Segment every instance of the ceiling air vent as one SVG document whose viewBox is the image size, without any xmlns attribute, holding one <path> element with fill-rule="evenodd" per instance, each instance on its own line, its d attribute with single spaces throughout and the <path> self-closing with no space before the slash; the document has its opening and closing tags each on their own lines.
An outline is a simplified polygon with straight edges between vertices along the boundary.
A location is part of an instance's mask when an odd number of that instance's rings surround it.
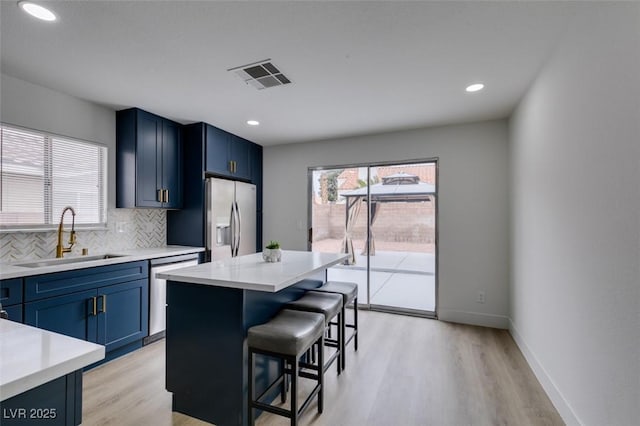
<svg viewBox="0 0 640 426">
<path fill-rule="evenodd" d="M 291 81 L 275 66 L 273 64 L 269 58 L 268 59 L 254 63 L 229 69 L 227 70 L 233 72 L 240 77 L 243 81 L 259 90 L 291 83 Z"/>
</svg>

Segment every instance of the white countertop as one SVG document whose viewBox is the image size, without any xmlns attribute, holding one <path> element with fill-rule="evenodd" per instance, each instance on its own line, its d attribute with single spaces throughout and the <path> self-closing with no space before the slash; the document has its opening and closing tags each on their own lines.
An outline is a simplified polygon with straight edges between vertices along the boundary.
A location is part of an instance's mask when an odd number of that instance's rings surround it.
<svg viewBox="0 0 640 426">
<path fill-rule="evenodd" d="M 168 280 L 214 286 L 271 292 L 277 292 L 317 272 L 342 262 L 349 255 L 298 251 L 282 251 L 282 262 L 270 263 L 263 261 L 261 253 L 252 254 L 188 267 L 157 274 L 157 277 Z"/>
<path fill-rule="evenodd" d="M 72 258 L 72 256 L 68 256 L 62 259 L 60 264 L 38 267 L 30 267 L 18 266 L 21 264 L 33 262 L 37 262 L 38 259 L 7 263 L 0 263 L 0 279 L 5 279 L 16 278 L 80 269 L 123 263 L 149 259 L 166 257 L 201 252 L 205 249 L 201 247 L 177 246 L 168 246 L 156 248 L 144 248 L 125 250 L 109 251 L 108 254 L 121 256 L 112 258 L 78 262 L 64 263 L 68 259 Z M 91 256 L 105 253 L 90 253 Z M 80 258 L 83 256 L 74 256 Z"/>
<path fill-rule="evenodd" d="M 7 320 L 0 319 L 0 402 L 103 359 L 105 355 L 105 350 L 103 346 Z"/>
</svg>

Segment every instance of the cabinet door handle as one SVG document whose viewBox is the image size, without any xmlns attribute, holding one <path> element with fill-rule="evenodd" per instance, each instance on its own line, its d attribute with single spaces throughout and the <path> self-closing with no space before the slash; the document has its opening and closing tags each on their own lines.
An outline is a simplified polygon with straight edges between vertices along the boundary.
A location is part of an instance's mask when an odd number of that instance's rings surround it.
<svg viewBox="0 0 640 426">
<path fill-rule="evenodd" d="M 101 294 L 102 304 L 100 312 L 105 313 L 107 312 L 107 296 L 103 294 L 102 296 Z"/>
<path fill-rule="evenodd" d="M 92 302 L 92 310 L 91 314 L 94 316 L 98 315 L 97 314 L 97 297 L 93 297 L 91 298 Z"/>
<path fill-rule="evenodd" d="M 158 192 L 158 201 L 162 203 L 167 203 L 168 201 L 168 193 L 169 193 L 168 189 L 159 189 Z"/>
</svg>

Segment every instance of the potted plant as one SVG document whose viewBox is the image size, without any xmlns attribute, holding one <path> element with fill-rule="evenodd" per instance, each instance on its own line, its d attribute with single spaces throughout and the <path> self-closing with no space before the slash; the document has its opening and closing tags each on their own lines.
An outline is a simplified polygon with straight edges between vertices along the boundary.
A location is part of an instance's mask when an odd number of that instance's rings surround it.
<svg viewBox="0 0 640 426">
<path fill-rule="evenodd" d="M 266 246 L 262 254 L 263 260 L 267 262 L 280 262 L 281 260 L 282 252 L 280 248 L 280 245 L 278 241 L 271 240 Z"/>
</svg>

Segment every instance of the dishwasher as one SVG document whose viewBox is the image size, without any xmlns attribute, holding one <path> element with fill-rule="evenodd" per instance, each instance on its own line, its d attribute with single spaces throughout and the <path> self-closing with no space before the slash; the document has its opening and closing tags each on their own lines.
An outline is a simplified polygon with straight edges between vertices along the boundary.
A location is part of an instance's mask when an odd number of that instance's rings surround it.
<svg viewBox="0 0 640 426">
<path fill-rule="evenodd" d="M 166 280 L 157 278 L 156 274 L 187 267 L 198 265 L 199 261 L 199 254 L 189 254 L 187 255 L 175 256 L 167 258 L 153 259 L 150 260 L 150 271 L 149 275 L 150 279 L 149 300 L 149 336 L 143 340 L 143 344 L 148 344 L 165 337 L 166 321 Z"/>
</svg>

